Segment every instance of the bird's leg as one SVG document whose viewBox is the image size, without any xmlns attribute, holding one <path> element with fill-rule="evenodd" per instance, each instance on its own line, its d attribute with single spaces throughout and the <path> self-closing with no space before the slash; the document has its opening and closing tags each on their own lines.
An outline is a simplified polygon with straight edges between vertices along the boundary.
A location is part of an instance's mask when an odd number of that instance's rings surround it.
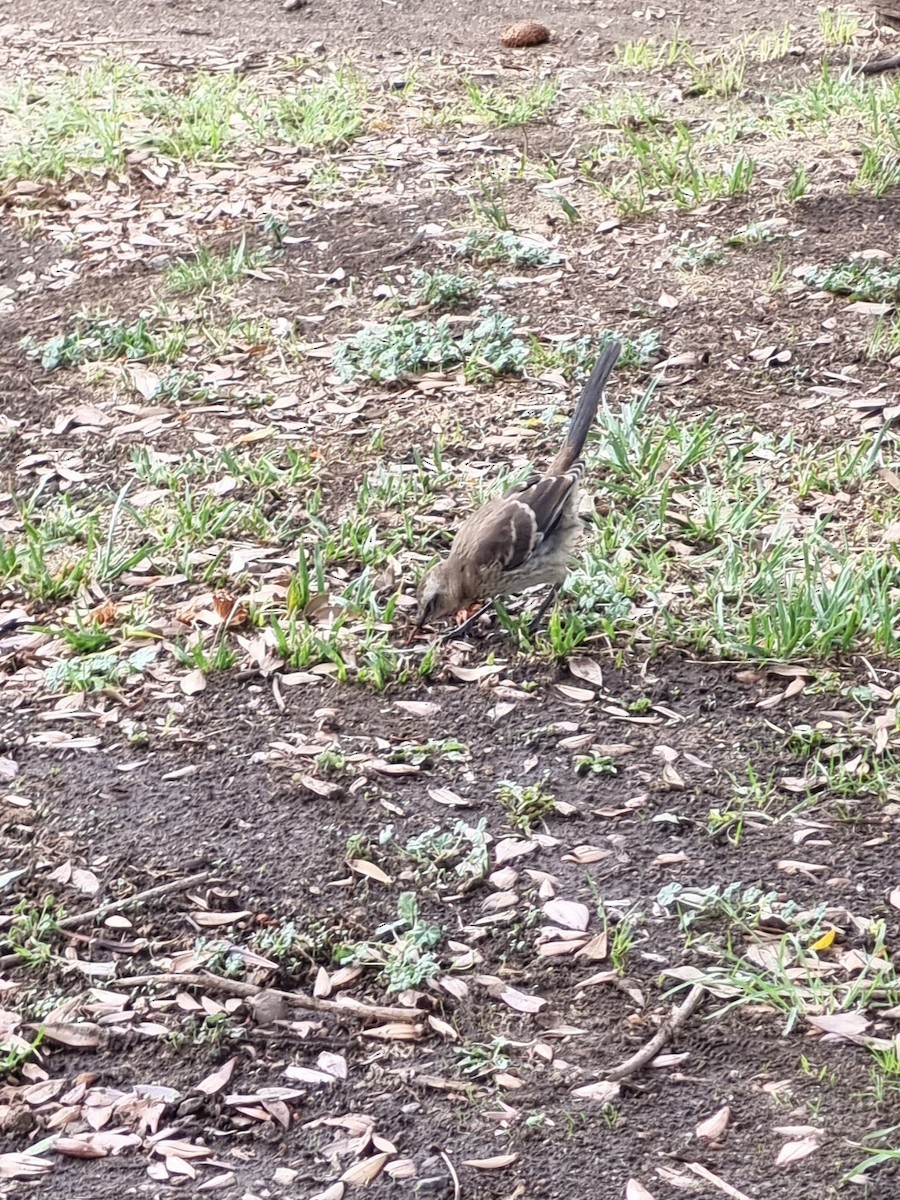
<svg viewBox="0 0 900 1200">
<path fill-rule="evenodd" d="M 543 618 L 550 607 L 557 597 L 561 589 L 561 584 L 553 584 L 548 594 L 536 615 L 529 624 L 528 631 L 530 635 L 535 634 L 541 626 Z"/>
<path fill-rule="evenodd" d="M 480 617 L 491 610 L 495 604 L 492 600 L 488 600 L 473 614 L 460 625 L 441 636 L 440 640 L 443 642 L 453 640 L 458 637 L 463 636 L 472 628 Z"/>
</svg>

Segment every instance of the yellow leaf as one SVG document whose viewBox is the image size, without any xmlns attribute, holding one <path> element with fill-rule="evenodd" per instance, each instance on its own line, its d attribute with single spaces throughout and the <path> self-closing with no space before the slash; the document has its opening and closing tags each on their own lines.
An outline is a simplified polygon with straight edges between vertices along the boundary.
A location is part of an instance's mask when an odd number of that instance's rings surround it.
<svg viewBox="0 0 900 1200">
<path fill-rule="evenodd" d="M 835 940 L 836 932 L 833 928 L 827 931 L 810 946 L 810 950 L 815 951 L 823 950 L 829 948 Z"/>
</svg>

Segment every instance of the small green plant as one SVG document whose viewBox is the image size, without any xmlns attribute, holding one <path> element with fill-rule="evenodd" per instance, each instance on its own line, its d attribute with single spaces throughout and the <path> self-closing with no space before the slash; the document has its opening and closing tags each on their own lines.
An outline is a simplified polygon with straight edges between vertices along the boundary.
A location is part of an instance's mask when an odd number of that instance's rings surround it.
<svg viewBox="0 0 900 1200">
<path fill-rule="evenodd" d="M 497 798 L 506 813 L 510 825 L 526 833 L 554 811 L 555 797 L 539 783 L 524 785 L 509 781 L 505 781 L 498 786 L 496 792 Z"/>
<path fill-rule="evenodd" d="M 537 267 L 563 262 L 562 255 L 555 251 L 545 239 L 536 235 L 519 234 L 507 229 L 496 230 L 476 229 L 469 232 L 465 239 L 456 244 L 456 252 L 461 256 L 484 265 L 500 263 L 518 267 L 526 266 Z"/>
<path fill-rule="evenodd" d="M 617 774 L 618 770 L 612 758 L 596 751 L 592 750 L 575 758 L 574 767 L 576 774 L 584 776 L 585 775 L 612 776 Z"/>
<path fill-rule="evenodd" d="M 473 1043 L 453 1047 L 454 1053 L 458 1056 L 460 1072 L 469 1077 L 480 1078 L 508 1070 L 512 1061 L 507 1049 L 511 1044 L 506 1038 L 496 1037 L 489 1043 Z"/>
<path fill-rule="evenodd" d="M 412 892 L 403 892 L 398 899 L 396 920 L 375 930 L 376 942 L 360 942 L 335 948 L 335 960 L 342 965 L 377 966 L 381 968 L 381 977 L 390 993 L 418 987 L 438 974 L 441 965 L 432 950 L 441 940 L 442 930 L 419 919 L 417 896 Z"/>
<path fill-rule="evenodd" d="M 435 886 L 462 886 L 471 881 L 484 878 L 489 870 L 489 855 L 483 818 L 475 827 L 458 820 L 449 831 L 434 827 L 408 840 L 403 847 L 403 853 L 415 864 L 417 877 Z"/>
<path fill-rule="evenodd" d="M 900 299 L 900 259 L 888 260 L 882 258 L 854 255 L 847 261 L 838 263 L 826 268 L 814 268 L 804 277 L 807 285 L 834 294 L 846 296 L 855 301 L 898 303 Z"/>
<path fill-rule="evenodd" d="M 120 687 L 142 675 L 154 662 L 157 652 L 155 647 L 147 647 L 134 651 L 123 659 L 111 650 L 77 656 L 57 662 L 47 668 L 44 675 L 45 685 L 50 691 L 69 692 L 96 692 L 108 687 Z"/>
<path fill-rule="evenodd" d="M 436 311 L 454 311 L 473 307 L 480 301 L 481 291 L 479 281 L 469 276 L 439 271 L 431 272 L 416 270 L 412 274 L 413 291 L 409 294 L 408 303 L 412 307 L 426 305 Z"/>
<path fill-rule="evenodd" d="M 870 1084 L 876 1103 L 881 1104 L 890 1096 L 895 1095 L 900 1091 L 900 1051 L 895 1043 L 884 1049 L 874 1047 L 870 1047 L 870 1051 L 873 1061 L 870 1071 Z"/>
<path fill-rule="evenodd" d="M 369 323 L 353 337 L 335 345 L 333 360 L 336 373 L 345 381 L 359 376 L 382 382 L 394 381 L 426 371 L 463 367 L 467 380 L 478 381 L 506 374 L 521 375 L 527 362 L 527 347 L 522 340 L 514 336 L 515 320 L 493 309 L 483 308 L 478 313 L 479 320 L 456 336 L 447 316 L 435 321 L 413 321 L 401 314 L 388 324 Z"/>
<path fill-rule="evenodd" d="M 53 895 L 48 895 L 37 905 L 24 897 L 13 909 L 13 918 L 3 936 L 11 950 L 27 965 L 36 966 L 49 962 L 53 955 L 51 942 L 59 929 L 59 923 L 65 916 L 64 910 Z"/>
<path fill-rule="evenodd" d="M 609 945 L 609 954 L 612 967 L 620 975 L 624 974 L 628 958 L 634 943 L 638 918 L 634 915 L 624 914 L 612 928 L 612 935 Z"/>
<path fill-rule="evenodd" d="M 0 1050 L 0 1080 L 9 1075 L 17 1074 L 21 1068 L 40 1047 L 45 1037 L 45 1030 L 42 1024 L 37 1030 L 31 1042 L 19 1036 L 7 1039 L 4 1049 Z"/>
<path fill-rule="evenodd" d="M 696 242 L 690 240 L 690 235 L 686 235 L 681 238 L 681 243 L 672 250 L 671 257 L 674 266 L 682 270 L 696 271 L 723 261 L 724 253 L 720 242 L 714 237 L 710 237 L 702 241 Z"/>
<path fill-rule="evenodd" d="M 751 221 L 738 229 L 726 240 L 730 246 L 747 246 L 763 244 L 777 240 L 783 236 L 773 221 L 767 220 Z"/>
<path fill-rule="evenodd" d="M 785 191 L 789 201 L 795 203 L 804 198 L 809 192 L 811 188 L 811 183 L 807 169 L 801 164 L 797 164 L 786 186 Z"/>
<path fill-rule="evenodd" d="M 388 762 L 405 763 L 430 768 L 440 762 L 451 763 L 463 763 L 469 759 L 469 749 L 465 744 L 453 739 L 433 740 L 420 744 L 402 744 L 394 747 L 386 753 Z"/>
</svg>

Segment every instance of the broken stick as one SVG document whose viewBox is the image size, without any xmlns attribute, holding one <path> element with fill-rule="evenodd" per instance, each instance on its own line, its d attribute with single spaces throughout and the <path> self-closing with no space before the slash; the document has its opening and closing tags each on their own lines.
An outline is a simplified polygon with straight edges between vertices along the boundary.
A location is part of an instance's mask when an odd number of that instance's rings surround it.
<svg viewBox="0 0 900 1200">
<path fill-rule="evenodd" d="M 694 984 L 681 1004 L 673 1010 L 671 1017 L 663 1023 L 657 1032 L 640 1050 L 604 1075 L 605 1080 L 616 1081 L 635 1074 L 652 1061 L 677 1030 L 682 1026 L 699 1005 L 705 991 L 704 985 Z"/>
</svg>

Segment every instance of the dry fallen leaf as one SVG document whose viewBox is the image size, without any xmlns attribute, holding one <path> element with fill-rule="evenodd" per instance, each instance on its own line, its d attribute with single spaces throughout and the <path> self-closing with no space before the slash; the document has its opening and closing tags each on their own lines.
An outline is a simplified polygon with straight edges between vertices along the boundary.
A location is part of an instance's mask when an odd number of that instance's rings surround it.
<svg viewBox="0 0 900 1200">
<path fill-rule="evenodd" d="M 337 1181 L 322 1192 L 314 1194 L 309 1200 L 343 1200 L 346 1190 L 344 1182 Z"/>
<path fill-rule="evenodd" d="M 817 1136 L 810 1136 L 797 1141 L 788 1142 L 782 1146 L 776 1158 L 776 1165 L 783 1166 L 800 1161 L 816 1152 L 821 1142 Z"/>
<path fill-rule="evenodd" d="M 618 1099 L 620 1092 L 620 1085 L 615 1081 L 601 1080 L 594 1083 L 583 1085 L 573 1090 L 572 1095 L 583 1098 L 594 1100 L 603 1103 L 610 1103 Z"/>
<path fill-rule="evenodd" d="M 33 1179 L 53 1169 L 53 1164 L 39 1157 L 24 1153 L 0 1153 L 0 1179 L 15 1180 L 24 1180 Z"/>
<path fill-rule="evenodd" d="M 343 1172 L 341 1176 L 341 1181 L 356 1186 L 366 1186 L 381 1174 L 390 1156 L 388 1153 L 377 1153 L 353 1165 Z"/>
<path fill-rule="evenodd" d="M 99 1046 L 101 1041 L 100 1030 L 98 1026 L 90 1023 L 74 1023 L 70 1024 L 46 1024 L 42 1027 L 44 1036 L 51 1040 L 70 1047 L 91 1048 Z"/>
<path fill-rule="evenodd" d="M 501 1170 L 515 1163 L 520 1156 L 516 1153 L 509 1153 L 488 1158 L 480 1159 L 463 1160 L 463 1165 L 481 1170 L 491 1171 L 496 1170 Z"/>
<path fill-rule="evenodd" d="M 441 710 L 441 706 L 434 702 L 398 700 L 394 702 L 396 707 L 415 716 L 428 717 L 438 714 Z"/>
<path fill-rule="evenodd" d="M 203 1079 L 200 1083 L 196 1085 L 196 1089 L 206 1095 L 211 1096 L 216 1094 L 227 1086 L 231 1079 L 237 1061 L 237 1057 L 232 1057 L 216 1070 Z"/>
<path fill-rule="evenodd" d="M 544 904 L 543 911 L 546 916 L 556 924 L 570 930 L 586 931 L 590 920 L 590 911 L 587 906 L 581 903 L 559 899 L 553 899 Z"/>
<path fill-rule="evenodd" d="M 180 679 L 179 684 L 181 690 L 185 695 L 190 696 L 197 694 L 205 690 L 207 683 L 206 678 L 201 670 L 196 669 L 189 672 Z"/>
<path fill-rule="evenodd" d="M 711 1116 L 702 1121 L 695 1127 L 694 1133 L 697 1140 L 714 1141 L 718 1140 L 727 1129 L 731 1119 L 732 1111 L 729 1105 L 724 1105 Z"/>
<path fill-rule="evenodd" d="M 497 992 L 497 997 L 515 1011 L 526 1013 L 537 1013 L 548 1003 L 545 999 L 527 994 L 510 987 L 504 987 Z"/>
<path fill-rule="evenodd" d="M 569 671 L 572 675 L 598 688 L 603 688 L 603 673 L 601 665 L 593 659 L 581 657 L 569 659 L 568 664 Z"/>
<path fill-rule="evenodd" d="M 833 1014 L 815 1015 L 810 1015 L 807 1019 L 810 1024 L 827 1034 L 853 1039 L 857 1038 L 864 1033 L 870 1023 L 864 1014 L 860 1012 L 842 1012 Z"/>
<path fill-rule="evenodd" d="M 580 704 L 584 704 L 589 703 L 595 699 L 596 693 L 591 690 L 577 687 L 573 685 L 559 683 L 555 685 L 557 691 L 564 697 Z"/>
<path fill-rule="evenodd" d="M 627 1183 L 625 1193 L 625 1200 L 654 1200 L 653 1196 L 644 1185 L 634 1178 L 630 1178 Z"/>
<path fill-rule="evenodd" d="M 367 860 L 359 859 L 349 860 L 348 866 L 357 873 L 387 886 L 391 885 L 393 881 L 381 868 Z"/>
</svg>

